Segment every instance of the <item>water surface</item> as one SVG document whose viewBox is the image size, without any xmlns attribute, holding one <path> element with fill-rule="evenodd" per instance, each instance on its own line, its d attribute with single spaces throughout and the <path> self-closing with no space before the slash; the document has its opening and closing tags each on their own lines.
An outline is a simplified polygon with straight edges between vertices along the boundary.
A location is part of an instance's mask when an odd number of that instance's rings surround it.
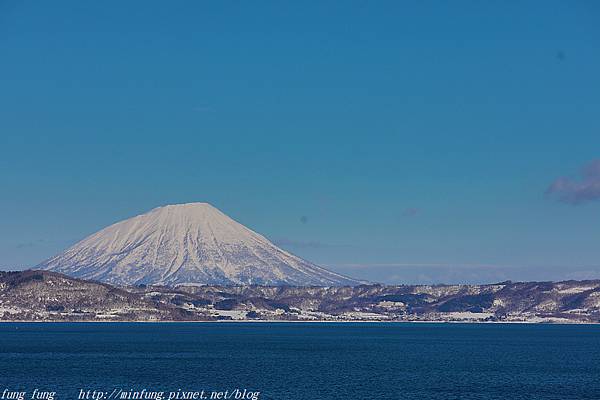
<svg viewBox="0 0 600 400">
<path fill-rule="evenodd" d="M 82 388 L 109 391 L 114 389 L 193 390 L 221 390 L 241 388 L 260 392 L 263 399 L 600 399 L 600 325 L 582 325 L 374 323 L 65 323 L 1 323 L 0 328 L 0 391 L 7 388 L 31 391 L 35 388 L 55 390 L 59 399 L 75 399 Z"/>
</svg>

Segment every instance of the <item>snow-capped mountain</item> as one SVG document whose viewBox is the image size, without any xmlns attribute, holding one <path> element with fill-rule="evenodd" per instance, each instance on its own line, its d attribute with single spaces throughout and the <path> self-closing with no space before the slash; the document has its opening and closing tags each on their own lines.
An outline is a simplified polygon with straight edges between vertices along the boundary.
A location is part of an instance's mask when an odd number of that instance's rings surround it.
<svg viewBox="0 0 600 400">
<path fill-rule="evenodd" d="M 66 274 L 74 277 L 124 285 L 135 284 L 155 284 L 172 286 L 181 284 L 244 285 L 335 286 L 360 284 L 360 282 L 327 270 L 280 249 L 264 237 L 233 220 L 208 203 L 189 203 L 155 208 L 149 212 L 114 224 L 84 239 L 62 253 L 43 262 L 37 267 Z"/>
</svg>

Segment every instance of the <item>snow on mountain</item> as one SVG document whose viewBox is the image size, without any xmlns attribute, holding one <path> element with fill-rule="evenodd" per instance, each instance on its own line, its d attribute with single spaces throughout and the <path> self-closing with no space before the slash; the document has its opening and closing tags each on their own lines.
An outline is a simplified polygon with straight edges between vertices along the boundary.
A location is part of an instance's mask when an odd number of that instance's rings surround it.
<svg viewBox="0 0 600 400">
<path fill-rule="evenodd" d="M 37 267 L 66 274 L 74 277 L 124 285 L 133 284 L 155 284 L 172 286 L 181 284 L 244 285 L 335 286 L 360 284 L 360 282 L 327 270 L 280 249 L 263 236 L 238 223 L 207 203 L 189 203 L 155 208 L 149 212 L 114 224 L 84 239 L 62 253 L 43 262 Z"/>
</svg>

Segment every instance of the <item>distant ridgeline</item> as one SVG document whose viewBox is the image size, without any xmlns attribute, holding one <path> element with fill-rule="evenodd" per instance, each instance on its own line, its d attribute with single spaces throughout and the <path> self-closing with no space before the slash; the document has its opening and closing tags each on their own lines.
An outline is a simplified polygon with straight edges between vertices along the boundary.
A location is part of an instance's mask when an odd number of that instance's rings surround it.
<svg viewBox="0 0 600 400">
<path fill-rule="evenodd" d="M 600 322 L 600 281 L 535 282 L 521 283 L 508 282 L 488 285 L 390 286 L 366 285 L 340 287 L 194 286 L 165 287 L 161 286 L 141 286 L 115 287 L 109 284 L 72 278 L 62 274 L 46 271 L 24 271 L 20 272 L 0 272 L 0 319 L 7 321 L 180 321 L 255 320 L 324 321 L 415 321 L 564 322 L 581 323 Z"/>
</svg>

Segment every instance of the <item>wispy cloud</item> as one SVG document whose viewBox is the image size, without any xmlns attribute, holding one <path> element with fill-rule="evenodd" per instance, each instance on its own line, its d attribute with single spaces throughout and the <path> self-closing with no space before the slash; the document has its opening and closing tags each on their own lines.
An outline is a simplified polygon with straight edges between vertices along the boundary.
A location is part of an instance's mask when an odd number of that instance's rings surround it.
<svg viewBox="0 0 600 400">
<path fill-rule="evenodd" d="M 349 245 L 333 244 L 324 243 L 319 241 L 308 241 L 296 240 L 285 238 L 272 239 L 273 243 L 279 246 L 287 247 L 304 248 L 323 248 L 346 247 L 350 247 Z"/>
<path fill-rule="evenodd" d="M 17 249 L 21 249 L 34 247 L 42 244 L 46 242 L 45 241 L 44 239 L 37 239 L 39 240 L 20 243 L 19 243 L 15 246 Z"/>
<path fill-rule="evenodd" d="M 515 281 L 559 281 L 573 279 L 598 279 L 600 275 L 600 265 L 532 265 L 474 264 L 416 263 L 402 263 L 374 264 L 367 263 L 363 264 L 338 264 L 325 266 L 340 273 L 359 279 L 367 279 L 371 281 L 392 284 L 471 284 L 494 283 L 510 280 Z"/>
<path fill-rule="evenodd" d="M 407 208 L 404 210 L 403 211 L 402 215 L 405 216 L 410 217 L 414 217 L 420 214 L 420 209 L 412 207 L 411 208 Z"/>
<path fill-rule="evenodd" d="M 476 268 L 474 269 L 483 268 L 490 268 L 507 267 L 506 265 L 480 264 L 464 264 L 458 263 L 454 264 L 448 263 L 366 263 L 362 264 L 340 264 L 337 266 L 341 267 L 355 269 L 384 268 L 388 268 L 392 269 L 397 268 L 428 267 L 439 268 Z"/>
<path fill-rule="evenodd" d="M 37 244 L 33 242 L 27 242 L 25 243 L 20 243 L 15 246 L 18 249 L 28 248 L 33 247 Z"/>
<path fill-rule="evenodd" d="M 208 105 L 198 105 L 193 107 L 193 111 L 203 113 L 211 113 L 215 111 L 213 107 Z"/>
<path fill-rule="evenodd" d="M 596 159 L 588 163 L 581 171 L 579 176 L 575 178 L 569 177 L 561 177 L 555 180 L 547 189 L 546 194 L 554 197 L 560 201 L 568 204 L 577 205 L 596 200 L 600 200 L 600 159 Z"/>
</svg>

